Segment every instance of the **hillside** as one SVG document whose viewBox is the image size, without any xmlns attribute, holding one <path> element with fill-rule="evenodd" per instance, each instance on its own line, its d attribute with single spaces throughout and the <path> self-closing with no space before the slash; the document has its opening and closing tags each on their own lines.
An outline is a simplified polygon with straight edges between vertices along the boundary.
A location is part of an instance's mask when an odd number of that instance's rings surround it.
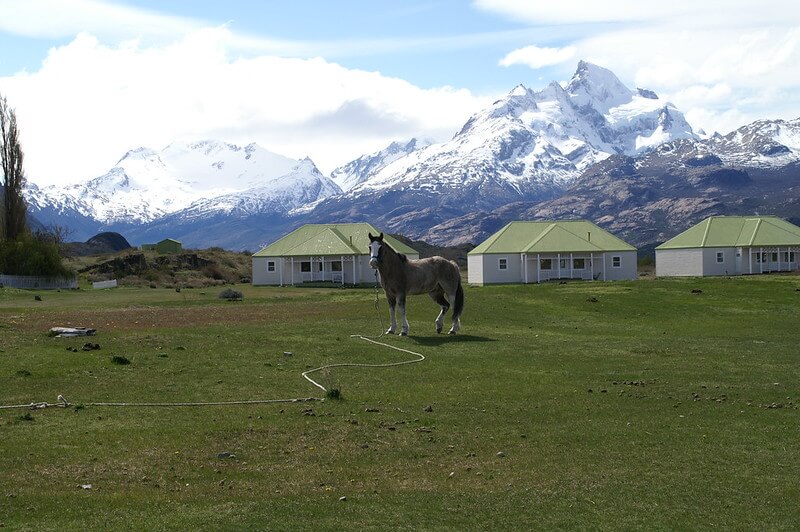
<svg viewBox="0 0 800 532">
<path fill-rule="evenodd" d="M 66 263 L 78 272 L 80 276 L 90 282 L 116 279 L 121 286 L 138 286 L 156 288 L 198 288 L 250 281 L 252 264 L 250 254 L 227 251 L 220 248 L 187 251 L 183 253 L 163 255 L 158 253 L 127 250 L 115 253 L 95 256 L 67 258 Z"/>
</svg>

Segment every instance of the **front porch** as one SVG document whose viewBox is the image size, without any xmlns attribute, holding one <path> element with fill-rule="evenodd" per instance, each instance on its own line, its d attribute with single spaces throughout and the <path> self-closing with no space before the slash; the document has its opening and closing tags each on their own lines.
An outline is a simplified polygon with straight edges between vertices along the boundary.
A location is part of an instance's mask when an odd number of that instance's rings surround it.
<svg viewBox="0 0 800 532">
<path fill-rule="evenodd" d="M 566 279 L 597 280 L 606 280 L 606 273 L 605 255 L 601 253 L 557 253 L 553 254 L 538 254 L 534 255 L 522 254 L 523 268 L 523 283 L 539 283 L 551 280 Z"/>
</svg>

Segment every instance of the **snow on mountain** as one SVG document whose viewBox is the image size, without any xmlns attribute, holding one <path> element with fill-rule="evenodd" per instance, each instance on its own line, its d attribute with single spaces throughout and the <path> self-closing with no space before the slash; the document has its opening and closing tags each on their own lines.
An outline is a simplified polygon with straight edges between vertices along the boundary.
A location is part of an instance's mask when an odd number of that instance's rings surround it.
<svg viewBox="0 0 800 532">
<path fill-rule="evenodd" d="M 724 136 L 716 135 L 707 139 L 698 145 L 702 152 L 711 153 L 717 156 L 725 163 L 732 166 L 741 166 L 767 168 L 784 166 L 790 163 L 800 161 L 800 118 L 792 120 L 759 120 L 738 129 Z"/>
<path fill-rule="evenodd" d="M 381 190 L 414 190 L 444 193 L 465 188 L 501 190 L 524 197 L 532 197 L 561 189 L 573 181 L 583 170 L 613 154 L 635 155 L 666 141 L 678 138 L 697 138 L 682 114 L 672 104 L 662 101 L 651 91 L 643 89 L 633 91 L 624 86 L 612 72 L 581 60 L 575 74 L 565 87 L 554 81 L 540 91 L 533 91 L 520 85 L 490 107 L 473 115 L 449 142 L 425 147 L 389 163 L 350 190 L 351 195 L 366 194 Z"/>
<path fill-rule="evenodd" d="M 127 152 L 108 173 L 85 182 L 64 187 L 51 186 L 37 190 L 31 199 L 39 210 L 48 206 L 57 210 L 71 208 L 83 215 L 107 224 L 116 223 L 145 223 L 185 208 L 200 199 L 217 197 L 272 183 L 278 178 L 292 172 L 299 162 L 268 151 L 254 144 L 243 147 L 221 142 L 207 140 L 193 143 L 173 143 L 159 152 L 146 148 L 140 148 Z"/>
<path fill-rule="evenodd" d="M 346 191 L 369 179 L 388 164 L 414 151 L 432 144 L 431 140 L 421 140 L 413 138 L 411 140 L 393 142 L 387 147 L 382 150 L 361 157 L 333 170 L 331 178 L 342 190 Z"/>
<path fill-rule="evenodd" d="M 294 209 L 340 193 L 341 189 L 335 182 L 321 173 L 310 158 L 304 158 L 293 166 L 286 174 L 267 180 L 255 187 L 214 197 L 208 197 L 196 201 L 186 208 L 174 214 L 173 218 L 179 218 L 184 221 L 222 215 L 240 218 L 261 214 L 284 214 Z"/>
</svg>

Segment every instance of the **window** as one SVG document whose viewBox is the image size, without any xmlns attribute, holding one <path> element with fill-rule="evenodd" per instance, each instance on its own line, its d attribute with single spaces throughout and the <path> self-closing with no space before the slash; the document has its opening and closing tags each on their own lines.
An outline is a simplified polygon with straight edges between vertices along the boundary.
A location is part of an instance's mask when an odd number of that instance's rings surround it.
<svg viewBox="0 0 800 532">
<path fill-rule="evenodd" d="M 564 258 L 560 258 L 562 259 L 559 259 L 559 268 L 562 269 L 567 269 L 568 267 L 568 259 Z"/>
<path fill-rule="evenodd" d="M 585 269 L 585 259 L 583 258 L 574 258 L 573 261 L 573 269 L 577 269 L 580 270 Z"/>
<path fill-rule="evenodd" d="M 776 252 L 772 252 L 771 255 L 771 262 L 777 262 L 778 260 L 778 253 Z"/>
<path fill-rule="evenodd" d="M 756 263 L 759 263 L 766 262 L 766 256 L 767 256 L 766 252 L 761 253 L 755 252 Z"/>
<path fill-rule="evenodd" d="M 612 267 L 615 268 L 620 268 L 621 266 L 621 256 L 612 256 Z"/>
<path fill-rule="evenodd" d="M 540 269 L 543 270 L 551 270 L 552 268 L 552 259 L 547 258 L 549 259 L 540 259 Z"/>
<path fill-rule="evenodd" d="M 789 260 L 786 262 L 795 262 L 795 252 L 790 252 L 789 255 Z"/>
<path fill-rule="evenodd" d="M 723 263 L 724 261 L 724 252 L 720 251 L 718 252 L 716 252 L 716 262 L 719 263 Z"/>
<path fill-rule="evenodd" d="M 334 272 L 341 272 L 342 270 L 342 262 L 340 261 L 332 261 L 331 264 L 331 271 Z"/>
<path fill-rule="evenodd" d="M 275 272 L 276 268 L 275 261 L 268 261 L 267 264 L 267 271 L 270 272 Z"/>
<path fill-rule="evenodd" d="M 319 262 L 318 265 L 318 271 L 321 272 L 323 271 L 323 266 L 324 268 L 323 262 Z"/>
<path fill-rule="evenodd" d="M 498 261 L 498 269 L 501 270 L 507 270 L 508 267 L 507 258 L 500 258 Z"/>
<path fill-rule="evenodd" d="M 300 271 L 304 273 L 310 273 L 311 271 L 311 262 L 309 261 L 304 261 L 300 263 Z"/>
</svg>

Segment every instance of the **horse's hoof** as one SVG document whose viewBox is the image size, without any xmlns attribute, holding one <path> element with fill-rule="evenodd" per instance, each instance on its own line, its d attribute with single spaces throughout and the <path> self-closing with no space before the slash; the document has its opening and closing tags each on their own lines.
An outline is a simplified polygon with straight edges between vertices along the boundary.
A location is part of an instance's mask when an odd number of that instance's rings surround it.
<svg viewBox="0 0 800 532">
<path fill-rule="evenodd" d="M 454 330 L 450 330 L 448 334 L 453 335 L 457 334 L 456 333 L 456 331 Z"/>
<path fill-rule="evenodd" d="M 442 329 L 441 327 L 437 327 L 436 330 L 437 334 L 441 334 L 442 333 Z"/>
<path fill-rule="evenodd" d="M 400 334 L 400 336 L 407 336 L 408 334 L 408 332 L 406 331 L 402 331 Z"/>
</svg>

